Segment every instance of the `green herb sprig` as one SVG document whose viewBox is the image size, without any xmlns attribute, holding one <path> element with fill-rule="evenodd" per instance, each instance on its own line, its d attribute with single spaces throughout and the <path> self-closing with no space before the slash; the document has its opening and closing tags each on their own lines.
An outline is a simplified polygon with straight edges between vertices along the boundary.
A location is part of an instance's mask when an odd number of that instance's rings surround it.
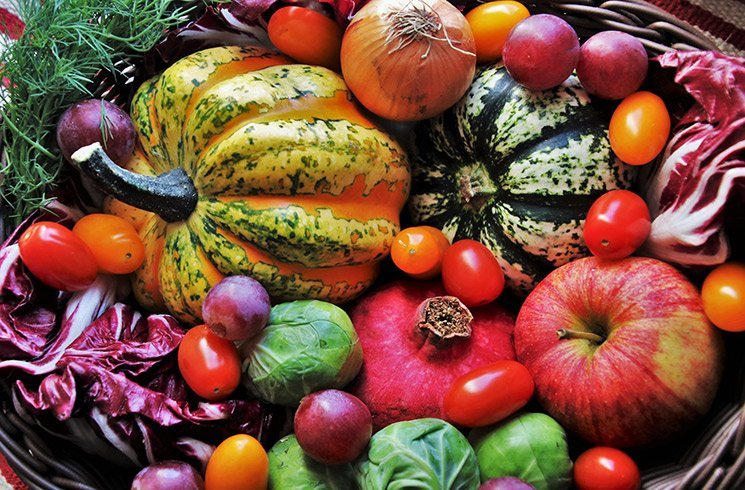
<svg viewBox="0 0 745 490">
<path fill-rule="evenodd" d="M 0 93 L 0 134 L 2 149 L 0 164 L 0 205 L 6 218 L 14 224 L 47 203 L 49 189 L 58 182 L 64 163 L 56 144 L 56 124 L 63 111 L 73 103 L 92 96 L 92 82 L 101 69 L 118 74 L 115 62 L 123 56 L 136 58 L 149 50 L 163 37 L 166 30 L 187 20 L 188 14 L 194 3 L 176 0 L 23 0 L 12 0 L 26 27 L 21 37 L 0 55 L 0 75 L 10 82 Z"/>
</svg>

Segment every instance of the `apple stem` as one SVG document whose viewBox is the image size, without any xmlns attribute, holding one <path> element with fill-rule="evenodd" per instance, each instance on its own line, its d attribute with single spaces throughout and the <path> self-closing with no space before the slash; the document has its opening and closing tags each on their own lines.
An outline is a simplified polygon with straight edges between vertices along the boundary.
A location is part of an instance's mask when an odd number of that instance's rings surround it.
<svg viewBox="0 0 745 490">
<path fill-rule="evenodd" d="M 600 344 L 605 340 L 603 336 L 590 332 L 567 329 L 557 329 L 556 333 L 560 340 L 567 339 L 582 339 L 589 340 L 595 343 Z"/>
</svg>

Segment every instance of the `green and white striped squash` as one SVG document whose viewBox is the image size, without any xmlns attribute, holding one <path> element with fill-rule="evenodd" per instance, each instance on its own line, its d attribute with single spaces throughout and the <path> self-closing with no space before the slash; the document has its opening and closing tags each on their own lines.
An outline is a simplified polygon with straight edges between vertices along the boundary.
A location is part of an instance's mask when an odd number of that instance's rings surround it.
<svg viewBox="0 0 745 490">
<path fill-rule="evenodd" d="M 518 292 L 527 293 L 551 270 L 588 253 L 582 237 L 584 219 L 591 204 L 600 194 L 613 189 L 630 187 L 634 174 L 633 168 L 622 164 L 612 153 L 608 137 L 609 114 L 592 103 L 574 75 L 556 89 L 533 93 L 515 82 L 500 64 L 481 68 L 464 97 L 452 108 L 418 128 L 413 159 L 413 185 L 408 209 L 414 222 L 440 227 L 451 240 L 472 238 L 486 245 L 496 256 L 505 274 L 507 286 Z"/>
</svg>

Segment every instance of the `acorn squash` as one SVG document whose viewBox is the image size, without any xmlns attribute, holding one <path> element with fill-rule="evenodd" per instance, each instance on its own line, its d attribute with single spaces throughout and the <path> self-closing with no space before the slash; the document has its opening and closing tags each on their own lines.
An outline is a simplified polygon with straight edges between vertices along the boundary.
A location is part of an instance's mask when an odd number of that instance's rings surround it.
<svg viewBox="0 0 745 490">
<path fill-rule="evenodd" d="M 413 222 L 440 227 L 450 239 L 472 238 L 480 241 L 492 250 L 504 271 L 507 286 L 525 294 L 552 269 L 588 253 L 582 238 L 582 226 L 589 207 L 598 196 L 609 190 L 630 187 L 635 171 L 620 162 L 612 153 L 608 138 L 609 112 L 593 104 L 574 75 L 556 89 L 534 93 L 517 84 L 499 64 L 480 69 L 467 93 L 456 105 L 418 128 L 412 160 L 413 181 L 409 207 Z"/>
<path fill-rule="evenodd" d="M 146 261 L 133 277 L 135 298 L 150 310 L 168 310 L 182 321 L 193 323 L 200 321 L 202 301 L 209 289 L 226 275 L 246 274 L 260 281 L 276 300 L 309 299 L 343 302 L 352 299 L 370 285 L 399 228 L 399 214 L 407 198 L 410 184 L 408 161 L 402 148 L 361 113 L 340 76 L 324 68 L 293 64 L 276 54 L 256 47 L 220 47 L 201 51 L 182 59 L 139 88 L 132 102 L 132 116 L 139 138 L 139 147 L 125 170 L 112 165 L 101 149 L 80 150 L 73 159 L 114 198 L 106 205 L 110 211 L 128 217 L 138 226 L 146 248 Z"/>
</svg>

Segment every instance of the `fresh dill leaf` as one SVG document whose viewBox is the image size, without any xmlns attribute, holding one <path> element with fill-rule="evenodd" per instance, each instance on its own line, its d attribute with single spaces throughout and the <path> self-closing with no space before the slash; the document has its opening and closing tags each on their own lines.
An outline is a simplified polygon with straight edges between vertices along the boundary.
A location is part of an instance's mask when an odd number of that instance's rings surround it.
<svg viewBox="0 0 745 490">
<path fill-rule="evenodd" d="M 151 49 L 169 28 L 185 22 L 194 3 L 175 0 L 11 0 L 25 25 L 23 34 L 0 55 L 0 76 L 10 82 L 0 93 L 0 136 L 2 143 L 2 159 L 0 163 L 0 206 L 11 223 L 17 223 L 31 212 L 47 204 L 50 190 L 59 180 L 64 161 L 56 145 L 56 124 L 63 111 L 76 101 L 92 97 L 92 82 L 101 70 L 120 74 L 115 62 L 123 57 L 134 59 Z"/>
</svg>

